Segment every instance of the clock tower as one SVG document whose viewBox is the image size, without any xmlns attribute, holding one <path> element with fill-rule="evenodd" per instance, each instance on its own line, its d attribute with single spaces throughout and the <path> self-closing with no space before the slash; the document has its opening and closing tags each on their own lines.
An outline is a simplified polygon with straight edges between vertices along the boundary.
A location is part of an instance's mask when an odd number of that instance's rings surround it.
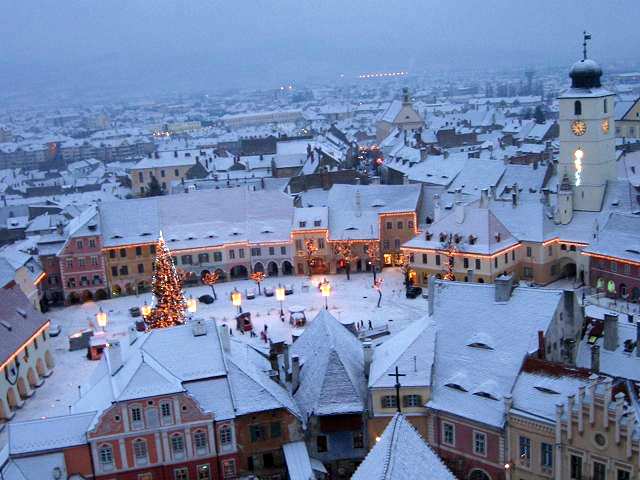
<svg viewBox="0 0 640 480">
<path fill-rule="evenodd" d="M 562 187 L 567 191 L 567 179 L 573 191 L 573 210 L 584 211 L 600 211 L 602 207 L 607 181 L 616 179 L 614 121 L 613 115 L 614 107 L 614 94 L 601 86 L 602 68 L 594 61 L 586 57 L 586 40 L 590 39 L 590 35 L 585 33 L 583 59 L 573 65 L 570 72 L 571 87 L 559 96 L 559 127 L 560 153 L 557 176 L 559 193 Z"/>
</svg>

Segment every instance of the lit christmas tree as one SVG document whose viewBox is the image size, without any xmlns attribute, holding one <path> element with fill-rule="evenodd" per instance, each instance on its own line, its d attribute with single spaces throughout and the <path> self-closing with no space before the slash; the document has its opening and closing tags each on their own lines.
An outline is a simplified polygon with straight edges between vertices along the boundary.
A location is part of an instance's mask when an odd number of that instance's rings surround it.
<svg viewBox="0 0 640 480">
<path fill-rule="evenodd" d="M 166 245 L 161 232 L 156 247 L 155 269 L 153 281 L 152 291 L 154 295 L 154 305 L 149 314 L 144 318 L 148 329 L 164 328 L 183 324 L 187 305 L 182 291 L 183 279 L 176 270 L 169 250 Z"/>
</svg>

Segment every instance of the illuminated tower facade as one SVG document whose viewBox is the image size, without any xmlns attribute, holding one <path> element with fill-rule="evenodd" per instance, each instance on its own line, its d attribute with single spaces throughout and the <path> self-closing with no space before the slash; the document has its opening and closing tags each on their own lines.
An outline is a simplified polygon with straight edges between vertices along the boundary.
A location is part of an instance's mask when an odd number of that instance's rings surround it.
<svg viewBox="0 0 640 480">
<path fill-rule="evenodd" d="M 573 190 L 573 210 L 582 211 L 600 211 L 602 207 L 607 181 L 616 179 L 615 132 L 613 113 L 614 109 L 614 94 L 601 86 L 602 70 L 598 64 L 586 56 L 586 40 L 591 37 L 585 35 L 585 45 L 583 59 L 573 65 L 570 72 L 571 87 L 559 97 L 559 126 L 560 154 L 558 168 L 558 192 L 561 191 L 563 179 L 567 178 Z"/>
</svg>

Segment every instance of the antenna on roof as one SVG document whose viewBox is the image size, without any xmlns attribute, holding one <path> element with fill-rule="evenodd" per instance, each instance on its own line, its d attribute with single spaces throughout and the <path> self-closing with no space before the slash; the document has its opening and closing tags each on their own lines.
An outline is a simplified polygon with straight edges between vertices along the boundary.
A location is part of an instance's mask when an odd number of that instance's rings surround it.
<svg viewBox="0 0 640 480">
<path fill-rule="evenodd" d="M 587 60 L 587 40 L 591 40 L 592 37 L 590 33 L 589 34 L 586 30 L 584 31 L 583 32 L 583 60 Z"/>
</svg>

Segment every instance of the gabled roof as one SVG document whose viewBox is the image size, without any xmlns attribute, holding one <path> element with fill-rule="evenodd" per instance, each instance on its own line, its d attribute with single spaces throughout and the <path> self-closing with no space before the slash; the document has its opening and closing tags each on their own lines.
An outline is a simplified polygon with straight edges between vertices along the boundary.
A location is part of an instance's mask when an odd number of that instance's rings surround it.
<svg viewBox="0 0 640 480">
<path fill-rule="evenodd" d="M 15 283 L 13 286 L 0 288 L 0 365 L 24 345 L 38 330 L 49 322 L 43 314 L 34 308 L 30 301 Z"/>
<path fill-rule="evenodd" d="M 18 455 L 22 454 L 57 450 L 78 445 L 86 444 L 86 432 L 96 412 L 89 412 L 77 414 L 18 422 L 9 424 L 9 446 L 11 455 Z"/>
<path fill-rule="evenodd" d="M 467 205 L 460 205 L 451 209 L 449 214 L 430 225 L 426 230 L 431 236 L 428 240 L 425 232 L 402 245 L 409 248 L 438 249 L 446 248 L 444 242 L 440 240 L 440 235 L 444 234 L 445 241 L 448 241 L 448 235 L 457 236 L 461 241 L 456 245 L 460 252 L 464 252 L 489 255 L 515 245 L 519 242 L 500 221 L 489 208 L 480 207 L 480 200 Z M 464 210 L 464 215 L 461 222 L 455 211 L 456 207 Z M 473 243 L 469 238 L 473 237 Z"/>
<path fill-rule="evenodd" d="M 264 372 L 259 370 L 250 364 L 237 362 L 232 357 L 228 357 L 228 375 L 237 415 L 242 415 L 250 413 L 284 408 L 289 410 L 294 415 L 302 419 L 300 411 L 288 392 L 281 385 L 274 381 Z"/>
<path fill-rule="evenodd" d="M 401 373 L 406 375 L 402 380 L 403 387 L 421 386 L 425 387 L 431 385 L 431 377 L 434 360 L 436 344 L 436 325 L 426 317 L 415 321 L 381 345 L 375 348 L 372 361 L 369 378 L 369 388 L 390 388 L 394 386 L 396 380 L 390 376 L 398 366 Z"/>
<path fill-rule="evenodd" d="M 438 332 L 432 395 L 427 407 L 497 427 L 502 427 L 504 420 L 504 396 L 511 393 L 524 359 L 538 349 L 537 331 L 547 332 L 552 324 L 556 311 L 562 303 L 563 293 L 559 290 L 519 287 L 514 288 L 507 302 L 495 302 L 495 285 L 440 281 L 436 280 L 433 297 L 434 311 L 432 318 L 436 323 Z"/>
<path fill-rule="evenodd" d="M 151 359 L 146 359 L 140 354 L 138 365 L 136 369 L 122 389 L 116 398 L 117 401 L 123 401 L 155 396 L 172 394 L 185 391 L 178 379 L 161 366 Z"/>
<path fill-rule="evenodd" d="M 435 480 L 452 480 L 456 478 L 405 417 L 399 413 L 394 416 L 385 429 L 379 440 L 373 447 L 351 478 L 355 480 L 413 480 L 423 478 L 427 478 Z"/>
<path fill-rule="evenodd" d="M 300 385 L 294 396 L 304 415 L 327 415 L 353 413 L 359 413 L 364 410 L 366 397 L 362 346 L 357 338 L 326 310 L 321 310 L 293 345 L 292 354 L 301 357 Z"/>
</svg>

